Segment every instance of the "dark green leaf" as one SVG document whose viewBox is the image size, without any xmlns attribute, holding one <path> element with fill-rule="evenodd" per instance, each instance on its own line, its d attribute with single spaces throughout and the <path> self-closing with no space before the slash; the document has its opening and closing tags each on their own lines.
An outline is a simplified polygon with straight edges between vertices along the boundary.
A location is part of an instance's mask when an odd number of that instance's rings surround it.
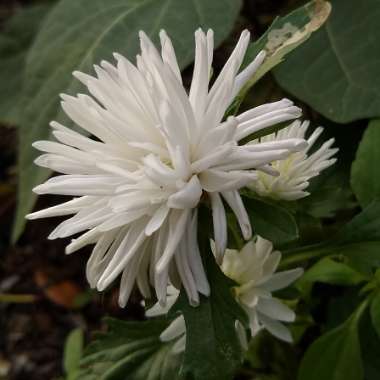
<svg viewBox="0 0 380 380">
<path fill-rule="evenodd" d="M 107 318 L 108 331 L 99 335 L 94 342 L 89 345 L 81 362 L 82 369 L 78 379 L 83 380 L 133 380 L 174 380 L 178 378 L 179 364 L 180 357 L 171 353 L 172 343 L 164 343 L 159 340 L 159 335 L 167 326 L 167 321 L 157 319 L 141 322 L 124 321 Z"/>
<path fill-rule="evenodd" d="M 370 122 L 364 134 L 357 151 L 356 158 L 352 165 L 351 176 L 351 185 L 362 207 L 366 206 L 372 201 L 376 199 L 380 199 L 380 182 L 379 169 L 377 166 L 380 159 L 380 120 L 374 120 Z"/>
<path fill-rule="evenodd" d="M 371 267 L 376 267 L 380 266 L 380 202 L 374 201 L 365 208 L 361 213 L 356 216 L 335 235 L 329 242 L 325 243 L 323 249 L 332 254 L 343 254 L 363 269 Z"/>
<path fill-rule="evenodd" d="M 211 295 L 207 298 L 202 296 L 199 307 L 191 307 L 186 296 L 183 291 L 173 308 L 173 312 L 181 312 L 185 318 L 186 330 L 186 349 L 181 373 L 186 379 L 199 380 L 231 380 L 242 360 L 242 349 L 235 328 L 235 321 L 239 320 L 246 324 L 247 316 L 234 299 L 231 288 L 233 282 L 223 275 L 216 263 L 210 249 L 206 249 L 204 253 L 207 273 L 211 288 Z"/>
<path fill-rule="evenodd" d="M 79 364 L 82 357 L 83 349 L 83 333 L 82 329 L 78 328 L 73 330 L 72 330 L 66 339 L 64 350 L 63 363 L 63 367 L 68 379 L 75 379 L 77 372 L 79 369 Z"/>
<path fill-rule="evenodd" d="M 307 190 L 311 194 L 308 196 L 298 201 L 300 211 L 307 213 L 317 218 L 330 218 L 334 216 L 337 211 L 345 209 L 352 209 L 355 205 L 352 199 L 352 192 L 349 185 L 349 181 L 343 170 L 337 170 L 336 165 L 331 168 L 323 172 L 319 175 L 311 180 L 310 185 Z"/>
<path fill-rule="evenodd" d="M 360 243 L 348 244 L 337 248 L 335 253 L 343 254 L 350 259 L 350 265 L 354 267 L 364 273 L 370 274 L 373 268 L 377 268 L 380 267 L 380 241 L 373 241 L 365 242 Z"/>
<path fill-rule="evenodd" d="M 0 100 L 0 120 L 5 123 L 14 124 L 18 124 L 19 116 L 18 104 L 23 84 L 23 77 L 25 61 L 27 52 L 44 17 L 50 8 L 50 4 L 47 3 L 19 9 L 3 28 L 0 35 L 0 82 L 2 86 Z"/>
<path fill-rule="evenodd" d="M 255 198 L 251 195 L 244 198 L 244 203 L 248 211 L 255 235 L 257 234 L 273 242 L 273 244 L 277 246 L 283 244 L 296 240 L 298 237 L 298 228 L 294 218 L 291 213 L 284 208 L 274 203 L 265 200 Z"/>
<path fill-rule="evenodd" d="M 363 364 L 365 373 L 365 380 L 379 380 L 380 366 L 379 358 L 380 356 L 380 338 L 374 330 L 369 313 L 366 313 L 362 319 L 360 323 L 360 329 L 359 331 L 361 347 Z"/>
<path fill-rule="evenodd" d="M 380 339 L 380 292 L 377 292 L 371 303 L 370 310 L 370 312 L 372 323 Z"/>
<path fill-rule="evenodd" d="M 380 201 L 375 201 L 370 204 L 359 214 L 354 217 L 338 234 L 336 238 L 338 239 L 340 245 L 348 243 L 360 243 L 370 241 L 380 241 Z"/>
<path fill-rule="evenodd" d="M 343 324 L 318 338 L 308 349 L 301 363 L 298 376 L 298 380 L 363 380 L 363 372 L 358 333 L 358 319 L 359 313 L 357 312 Z"/>
<path fill-rule="evenodd" d="M 337 262 L 330 258 L 323 258 L 309 269 L 305 273 L 300 280 L 298 280 L 297 286 L 303 287 L 316 282 L 319 282 L 337 285 L 347 286 L 351 286 L 356 285 L 366 280 L 366 277 L 361 274 L 357 272 L 349 266 L 342 262 Z"/>
<path fill-rule="evenodd" d="M 281 341 L 274 337 L 266 331 L 262 331 L 262 332 L 250 340 L 247 352 L 246 352 L 245 356 L 250 365 L 253 369 L 253 373 L 260 373 L 259 377 L 253 376 L 246 379 L 255 380 L 276 380 L 295 379 L 298 367 L 298 359 L 295 347 Z M 260 375 L 265 373 L 265 376 Z M 247 377 L 243 376 L 244 380 Z"/>
<path fill-rule="evenodd" d="M 377 45 L 380 37 L 379 20 L 380 4 L 378 0 L 349 1 L 345 0 L 334 0 L 331 14 L 325 25 L 309 39 L 306 43 L 290 54 L 285 62 L 276 68 L 275 75 L 280 85 L 285 89 L 331 120 L 343 123 L 363 118 L 375 117 L 380 115 L 380 79 L 378 65 L 380 58 L 380 50 Z"/>
<path fill-rule="evenodd" d="M 112 54 L 115 50 L 133 60 L 139 49 L 138 31 L 143 30 L 157 42 L 160 29 L 165 29 L 173 40 L 180 66 L 184 67 L 192 61 L 194 53 L 194 32 L 198 27 L 214 29 L 215 35 L 215 42 L 218 46 L 231 30 L 240 8 L 240 0 L 210 0 L 206 1 L 164 0 L 62 0 L 51 12 L 43 25 L 27 58 L 27 64 L 22 121 L 20 133 L 19 182 L 19 201 L 13 237 L 17 239 L 24 227 L 24 216 L 33 208 L 36 198 L 31 191 L 33 187 L 46 179 L 50 173 L 32 164 L 38 153 L 31 147 L 33 141 L 50 138 L 49 122 L 54 119 L 65 120 L 59 106 L 59 94 L 63 92 L 71 94 L 77 93 L 83 87 L 71 75 L 73 69 L 89 73 L 93 71 L 92 65 L 103 60 L 112 60 Z"/>
<path fill-rule="evenodd" d="M 344 255 L 354 267 L 364 273 L 369 274 L 372 269 L 380 266 L 380 201 L 374 201 L 336 233 L 332 235 L 332 238 L 310 246 L 292 248 L 285 251 L 286 255 L 281 264 L 284 267 L 297 262 L 333 255 Z"/>
</svg>

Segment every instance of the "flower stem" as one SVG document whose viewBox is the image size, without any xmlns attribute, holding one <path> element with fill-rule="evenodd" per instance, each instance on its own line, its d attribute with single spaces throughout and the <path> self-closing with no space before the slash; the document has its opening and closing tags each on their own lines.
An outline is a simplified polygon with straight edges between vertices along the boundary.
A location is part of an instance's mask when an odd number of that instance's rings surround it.
<svg viewBox="0 0 380 380">
<path fill-rule="evenodd" d="M 323 244 L 318 243 L 318 244 L 311 245 L 298 248 L 288 252 L 289 253 L 284 252 L 284 257 L 280 264 L 280 267 L 285 267 L 303 262 L 311 259 L 315 259 L 327 256 L 332 253 L 331 248 L 327 247 Z"/>
</svg>

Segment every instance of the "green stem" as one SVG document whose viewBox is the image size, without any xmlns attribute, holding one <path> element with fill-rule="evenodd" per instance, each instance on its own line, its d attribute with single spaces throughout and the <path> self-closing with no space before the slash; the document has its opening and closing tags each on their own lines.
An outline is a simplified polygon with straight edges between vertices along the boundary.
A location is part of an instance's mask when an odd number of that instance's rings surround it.
<svg viewBox="0 0 380 380">
<path fill-rule="evenodd" d="M 327 256 L 331 253 L 331 249 L 319 243 L 318 244 L 301 247 L 288 252 L 289 253 L 284 252 L 283 259 L 280 264 L 280 268 L 285 267 L 303 262 L 311 259 L 315 259 Z"/>
</svg>

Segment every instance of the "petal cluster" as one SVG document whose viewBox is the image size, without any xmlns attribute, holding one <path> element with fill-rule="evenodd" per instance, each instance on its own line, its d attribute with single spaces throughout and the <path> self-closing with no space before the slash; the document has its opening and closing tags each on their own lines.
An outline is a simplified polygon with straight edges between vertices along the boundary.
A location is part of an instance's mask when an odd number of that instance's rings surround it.
<svg viewBox="0 0 380 380">
<path fill-rule="evenodd" d="M 255 336 L 261 329 L 265 329 L 278 338 L 282 340 L 290 342 L 292 339 L 289 331 L 282 322 L 293 322 L 295 319 L 295 314 L 292 310 L 279 300 L 272 296 L 272 292 L 279 290 L 288 286 L 302 275 L 304 269 L 300 268 L 279 272 L 276 271 L 281 259 L 281 253 L 273 249 L 273 244 L 269 241 L 257 235 L 256 241 L 250 240 L 240 252 L 233 250 L 227 250 L 222 265 L 222 269 L 226 276 L 234 280 L 238 285 L 235 289 L 236 297 L 238 301 L 246 311 L 249 317 L 251 335 Z"/>
<path fill-rule="evenodd" d="M 236 95 L 263 62 L 266 53 L 262 52 L 243 71 L 239 72 L 250 37 L 247 31 L 243 32 L 234 50 L 218 76 L 210 85 L 213 55 L 213 31 L 195 33 L 195 59 L 193 77 L 188 93 L 183 85 L 180 70 L 171 41 L 164 31 L 160 32 L 161 48 L 159 52 L 144 32 L 140 33 L 141 54 L 137 55 L 135 65 L 119 54 L 114 54 L 116 64 L 103 61 L 95 68 L 96 76 L 77 72 L 73 73 L 87 88 L 89 93 L 75 96 L 62 95 L 62 109 L 79 128 L 79 132 L 56 122 L 51 123 L 52 133 L 57 141 L 37 141 L 33 146 L 44 153 L 36 159 L 36 164 L 61 173 L 33 189 L 38 194 L 57 194 L 74 197 L 65 203 L 28 215 L 28 219 L 73 215 L 57 226 L 50 235 L 49 239 L 75 237 L 65 251 L 71 253 L 87 245 L 95 245 L 87 265 L 87 278 L 92 287 L 103 290 L 121 276 L 119 304 L 124 307 L 136 282 L 143 296 L 149 298 L 152 286 L 161 304 L 166 302 L 166 288 L 169 281 L 183 284 L 192 305 L 199 303 L 199 293 L 208 295 L 210 290 L 200 257 L 197 240 L 197 207 L 203 198 L 209 198 L 212 209 L 217 256 L 220 261 L 227 243 L 226 203 L 236 216 L 245 239 L 250 239 L 252 234 L 250 222 L 238 190 L 257 179 L 259 171 L 274 174 L 271 162 L 287 158 L 291 153 L 304 149 L 307 145 L 302 137 L 254 144 L 239 144 L 240 140 L 263 128 L 298 118 L 302 112 L 288 100 L 262 105 L 235 117 L 224 118 L 226 111 Z"/>
<path fill-rule="evenodd" d="M 238 285 L 234 288 L 236 300 L 246 312 L 249 318 L 250 333 L 253 338 L 260 330 L 265 329 L 278 338 L 287 342 L 292 342 L 291 334 L 283 322 L 294 322 L 296 313 L 281 301 L 272 296 L 272 292 L 282 289 L 288 286 L 303 274 L 303 268 L 298 268 L 280 272 L 275 272 L 281 260 L 281 253 L 273 249 L 272 243 L 258 235 L 255 240 L 250 241 L 239 251 L 227 249 L 221 267 L 225 275 L 234 280 Z M 176 340 L 172 350 L 177 353 L 185 350 L 186 336 L 186 328 L 183 316 L 178 316 L 162 333 L 160 337 L 161 341 L 169 341 Z M 146 312 L 147 317 L 152 317 L 166 314 L 177 298 L 180 292 L 169 284 L 168 291 L 171 302 L 169 307 L 162 307 L 158 302 Z M 242 325 L 237 321 L 236 326 L 238 335 L 243 346 L 246 346 Z"/>
<path fill-rule="evenodd" d="M 332 158 L 337 152 L 339 148 L 332 148 L 334 141 L 333 137 L 314 150 L 316 142 L 323 131 L 322 127 L 316 128 L 307 139 L 305 136 L 309 126 L 309 121 L 301 122 L 297 119 L 289 126 L 275 133 L 265 136 L 260 139 L 250 142 L 253 144 L 260 144 L 264 143 L 286 141 L 293 138 L 305 138 L 308 143 L 308 145 L 302 150 L 289 155 L 286 159 L 273 162 L 272 167 L 278 172 L 278 176 L 274 177 L 260 171 L 256 180 L 252 182 L 247 186 L 261 196 L 264 196 L 287 201 L 296 200 L 310 195 L 306 190 L 309 185 L 309 180 L 336 162 L 336 158 Z"/>
</svg>

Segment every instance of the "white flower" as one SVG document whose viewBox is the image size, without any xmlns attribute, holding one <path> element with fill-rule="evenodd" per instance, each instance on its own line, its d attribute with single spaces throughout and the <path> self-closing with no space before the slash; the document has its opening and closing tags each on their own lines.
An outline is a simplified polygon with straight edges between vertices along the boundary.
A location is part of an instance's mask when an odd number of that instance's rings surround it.
<svg viewBox="0 0 380 380">
<path fill-rule="evenodd" d="M 261 52 L 250 65 L 238 74 L 250 37 L 247 31 L 243 32 L 238 43 L 224 67 L 209 89 L 213 50 L 213 33 L 210 29 L 206 35 L 199 29 L 195 34 L 195 60 L 192 84 L 188 94 L 183 86 L 180 71 L 171 41 L 163 30 L 160 34 L 162 49 L 160 54 L 146 35 L 140 32 L 141 54 L 137 56 L 136 66 L 119 54 L 115 54 L 116 66 L 104 61 L 95 68 L 97 78 L 76 71 L 74 75 L 87 86 L 91 96 L 80 94 L 75 97 L 62 95 L 62 108 L 72 121 L 93 137 L 87 137 L 56 122 L 52 122 L 53 134 L 58 142 L 40 141 L 34 143 L 34 147 L 46 153 L 36 159 L 36 164 L 61 173 L 33 189 L 38 194 L 58 194 L 76 197 L 68 202 L 28 215 L 29 219 L 45 217 L 75 215 L 59 225 L 50 235 L 50 239 L 63 238 L 80 233 L 67 247 L 66 252 L 71 253 L 89 244 L 96 244 L 87 265 L 87 277 L 91 286 L 103 291 L 121 274 L 119 304 L 125 307 L 135 281 L 144 297 L 150 297 L 150 284 L 154 287 L 159 301 L 165 304 L 167 283 L 173 276 L 180 279 L 192 304 L 200 302 L 198 292 L 208 296 L 210 290 L 200 257 L 197 241 L 197 207 L 203 194 L 211 200 L 217 255 L 220 260 L 227 244 L 226 219 L 222 198 L 237 216 L 245 240 L 251 238 L 251 226 L 238 190 L 257 178 L 257 169 L 273 174 L 270 165 L 272 161 L 286 158 L 290 153 L 305 148 L 306 142 L 299 138 L 252 145 L 239 145 L 238 141 L 263 128 L 299 117 L 302 112 L 287 99 L 254 108 L 236 117 L 230 117 L 223 121 L 224 114 L 236 95 L 264 60 L 265 53 Z"/>
<path fill-rule="evenodd" d="M 286 287 L 302 275 L 304 269 L 300 268 L 275 273 L 281 259 L 281 253 L 278 251 L 273 251 L 273 244 L 269 241 L 258 236 L 256 241 L 250 240 L 243 248 L 240 252 L 233 250 L 227 250 L 224 257 L 222 268 L 224 274 L 240 285 L 235 288 L 235 294 L 238 301 L 246 311 L 249 317 L 251 335 L 254 336 L 262 329 L 266 329 L 272 334 L 278 338 L 288 342 L 292 341 L 289 330 L 280 322 L 293 322 L 295 319 L 295 313 L 278 299 L 272 297 L 272 292 Z"/>
<path fill-rule="evenodd" d="M 304 269 L 300 268 L 275 273 L 281 258 L 281 253 L 273 250 L 273 244 L 257 235 L 256 241 L 251 240 L 239 251 L 227 249 L 223 260 L 222 267 L 224 274 L 235 281 L 239 285 L 234 288 L 236 300 L 246 312 L 249 318 L 250 333 L 253 338 L 261 329 L 265 329 L 278 338 L 291 343 L 292 339 L 290 332 L 282 322 L 293 322 L 295 318 L 295 313 L 283 303 L 277 299 L 272 297 L 272 292 L 286 287 L 302 275 Z M 185 322 L 183 316 L 178 316 L 162 333 L 160 337 L 162 341 L 170 341 L 174 339 L 178 339 L 173 348 L 175 353 L 185 350 L 186 332 Z M 157 302 L 152 308 L 146 311 L 146 316 L 150 317 L 168 314 L 167 313 L 171 306 L 164 308 Z M 180 292 L 170 285 L 168 291 L 170 295 L 171 305 L 173 305 Z M 245 346 L 245 334 L 242 334 L 242 325 L 237 320 L 236 327 L 241 343 Z"/>
<path fill-rule="evenodd" d="M 309 155 L 308 154 L 314 144 L 323 131 L 323 127 L 317 127 L 307 140 L 308 144 L 303 150 L 293 153 L 286 159 L 273 162 L 272 167 L 280 174 L 274 177 L 263 172 L 258 172 L 258 179 L 252 182 L 247 186 L 261 196 L 267 196 L 275 199 L 292 200 L 296 200 L 310 195 L 306 190 L 309 185 L 309 180 L 314 177 L 320 174 L 320 172 L 337 162 L 335 158 L 331 158 L 339 149 L 330 147 L 335 143 L 333 138 L 327 141 L 319 148 Z M 304 138 L 309 125 L 309 121 L 300 122 L 296 120 L 289 126 L 276 133 L 271 134 L 249 143 L 258 144 L 277 141 L 287 140 L 293 138 Z"/>
</svg>

